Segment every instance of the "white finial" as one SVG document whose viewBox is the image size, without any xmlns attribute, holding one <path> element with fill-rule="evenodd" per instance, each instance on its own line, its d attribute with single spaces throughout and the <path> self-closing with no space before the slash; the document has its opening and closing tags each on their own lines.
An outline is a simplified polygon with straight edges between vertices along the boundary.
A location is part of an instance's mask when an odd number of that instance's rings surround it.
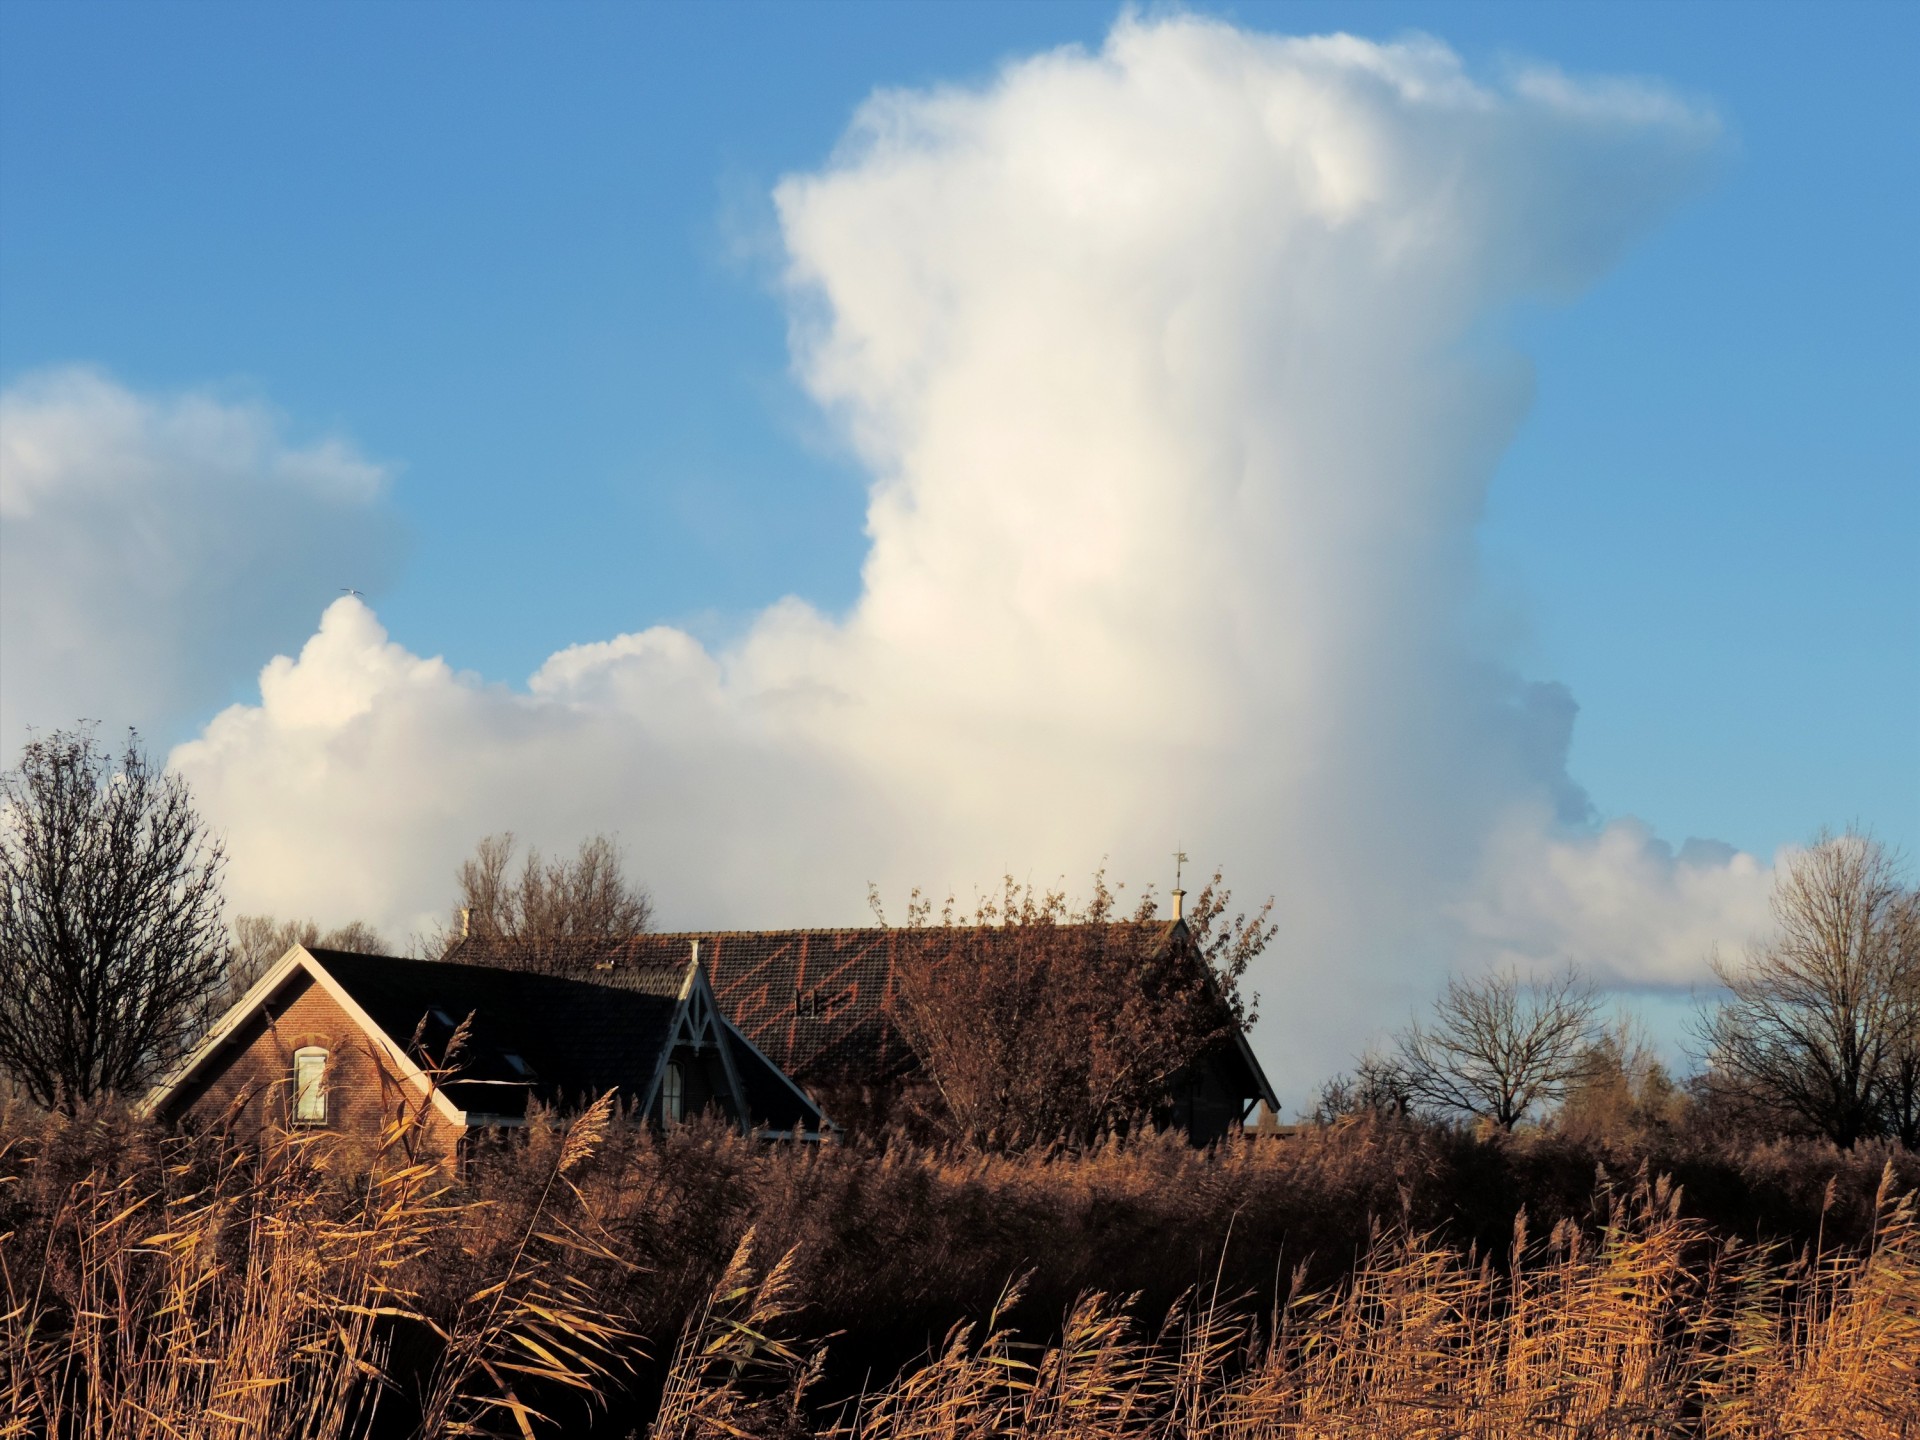
<svg viewBox="0 0 1920 1440">
<path fill-rule="evenodd" d="M 1177 848 L 1173 855 L 1176 861 L 1176 874 L 1175 885 L 1172 891 L 1173 907 L 1173 918 L 1177 923 L 1183 919 L 1183 906 L 1185 891 L 1181 886 L 1184 865 L 1189 858 L 1183 849 Z"/>
</svg>

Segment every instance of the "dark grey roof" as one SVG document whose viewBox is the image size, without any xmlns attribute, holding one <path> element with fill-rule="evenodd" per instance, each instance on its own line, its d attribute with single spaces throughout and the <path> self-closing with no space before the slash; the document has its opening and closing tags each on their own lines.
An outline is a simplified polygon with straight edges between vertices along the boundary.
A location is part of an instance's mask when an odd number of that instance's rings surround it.
<svg viewBox="0 0 1920 1440">
<path fill-rule="evenodd" d="M 664 965 L 687 963 L 697 939 L 700 959 L 726 1017 L 780 1067 L 808 1087 L 892 1082 L 918 1068 L 918 1061 L 893 1020 L 896 950 L 917 932 L 878 926 L 839 931 L 817 930 L 643 934 L 628 938 L 572 941 L 554 947 L 552 958 L 579 974 L 604 975 L 610 984 L 626 987 Z M 503 943 L 474 937 L 453 950 L 453 955 L 503 964 Z"/>
<path fill-rule="evenodd" d="M 392 1040 L 415 1049 L 414 1059 L 429 1064 L 442 1062 L 455 1027 L 472 1016 L 468 1043 L 444 1089 L 457 1107 L 492 1114 L 521 1115 L 528 1093 L 548 1104 L 570 1108 L 613 1088 L 632 1101 L 643 1097 L 670 1031 L 682 977 L 675 977 L 671 992 L 656 984 L 617 988 L 552 976 L 474 965 L 370 955 L 310 947 L 310 952 Z"/>
<path fill-rule="evenodd" d="M 926 930 L 874 926 L 842 930 L 728 931 L 669 933 L 549 942 L 544 958 L 580 974 L 591 973 L 616 986 L 644 985 L 660 969 L 687 963 L 697 940 L 699 957 L 727 1019 L 786 1073 L 815 1091 L 846 1084 L 886 1087 L 919 1070 L 919 1062 L 896 1022 L 896 973 L 906 946 L 927 942 L 970 944 L 986 959 L 1006 940 L 1007 932 L 994 926 Z M 1272 1099 L 1272 1090 L 1241 1036 L 1215 1046 L 1208 1059 L 1242 1096 Z M 1110 921 L 1113 932 L 1130 935 L 1146 952 L 1189 940 L 1184 921 Z M 463 941 L 451 954 L 480 962 L 505 963 L 505 942 L 476 937 Z"/>
</svg>

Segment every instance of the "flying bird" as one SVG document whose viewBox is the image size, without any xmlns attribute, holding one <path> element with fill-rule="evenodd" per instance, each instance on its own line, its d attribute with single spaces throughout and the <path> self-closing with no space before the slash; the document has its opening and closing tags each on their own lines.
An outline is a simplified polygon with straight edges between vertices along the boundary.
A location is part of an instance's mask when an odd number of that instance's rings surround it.
<svg viewBox="0 0 1920 1440">
<path fill-rule="evenodd" d="M 341 587 L 341 593 L 353 596 L 359 598 L 364 598 L 363 593 L 358 590 L 351 587 Z"/>
</svg>

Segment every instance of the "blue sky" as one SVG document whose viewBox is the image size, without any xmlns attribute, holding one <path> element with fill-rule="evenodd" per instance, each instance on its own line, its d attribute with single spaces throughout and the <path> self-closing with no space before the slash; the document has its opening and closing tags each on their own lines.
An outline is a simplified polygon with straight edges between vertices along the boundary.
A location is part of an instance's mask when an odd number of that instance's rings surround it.
<svg viewBox="0 0 1920 1440">
<path fill-rule="evenodd" d="M 7 80 L 0 101 L 0 375 L 82 360 L 142 387 L 221 385 L 265 395 L 300 433 L 337 430 L 404 471 L 395 495 L 411 534 L 404 574 L 377 598 L 383 618 L 418 647 L 500 678 L 525 676 L 558 644 L 666 618 L 718 635 L 789 591 L 838 609 L 857 593 L 865 480 L 789 379 L 782 308 L 768 297 L 766 189 L 828 153 L 855 105 L 874 87 L 973 79 L 1010 54 L 1101 38 L 1111 5 L 167 6 L 14 3 L 0 17 Z M 1911 846 L 1920 839 L 1920 520 L 1916 353 L 1920 104 L 1907 81 L 1920 30 L 1911 6 L 1284 5 L 1220 10 L 1260 29 L 1435 34 L 1480 65 L 1521 54 L 1583 71 L 1653 76 L 1718 108 L 1734 137 L 1716 180 L 1577 304 L 1513 318 L 1538 372 L 1538 399 L 1493 488 L 1484 533 L 1502 637 L 1579 698 L 1573 767 L 1604 809 L 1634 810 L 1666 830 L 1766 848 L 1857 817 Z"/>
<path fill-rule="evenodd" d="M 393 567 L 310 566 L 263 648 L 158 727 L 169 741 L 190 737 L 221 705 L 254 697 L 258 666 L 300 647 L 341 586 L 359 587 L 405 649 L 517 687 L 556 650 L 665 622 L 725 647 L 784 595 L 838 616 L 860 596 L 870 473 L 794 373 L 773 185 L 826 165 L 858 105 L 877 88 L 987 85 L 1003 61 L 1074 43 L 1097 50 L 1117 13 L 1112 5 L 110 5 L 14 1 L 0 24 L 0 384 L 68 363 L 94 366 L 139 395 L 201 391 L 277 413 L 291 445 L 334 435 L 391 470 L 405 557 Z M 1909 5 L 1291 4 L 1198 8 L 1253 31 L 1438 37 L 1481 78 L 1541 60 L 1575 75 L 1639 76 L 1720 117 L 1725 136 L 1693 190 L 1566 305 L 1527 300 L 1485 321 L 1532 364 L 1534 398 L 1486 492 L 1470 642 L 1529 678 L 1563 682 L 1580 708 L 1566 768 L 1606 818 L 1635 815 L 1671 843 L 1706 835 L 1760 855 L 1850 820 L 1920 849 L 1920 407 L 1916 402 L 1920 11 Z"/>
</svg>

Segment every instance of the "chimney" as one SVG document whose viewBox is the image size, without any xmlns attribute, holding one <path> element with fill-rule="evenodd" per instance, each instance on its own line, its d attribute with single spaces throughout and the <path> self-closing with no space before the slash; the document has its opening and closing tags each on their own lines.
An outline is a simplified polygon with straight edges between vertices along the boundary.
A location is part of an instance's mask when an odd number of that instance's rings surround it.
<svg viewBox="0 0 1920 1440">
<path fill-rule="evenodd" d="M 1176 887 L 1171 892 L 1173 903 L 1173 921 L 1178 922 L 1183 921 L 1183 903 L 1186 892 L 1180 888 Z"/>
<path fill-rule="evenodd" d="M 471 907 L 462 907 L 460 911 L 460 936 L 463 940 L 470 937 Z"/>
</svg>

